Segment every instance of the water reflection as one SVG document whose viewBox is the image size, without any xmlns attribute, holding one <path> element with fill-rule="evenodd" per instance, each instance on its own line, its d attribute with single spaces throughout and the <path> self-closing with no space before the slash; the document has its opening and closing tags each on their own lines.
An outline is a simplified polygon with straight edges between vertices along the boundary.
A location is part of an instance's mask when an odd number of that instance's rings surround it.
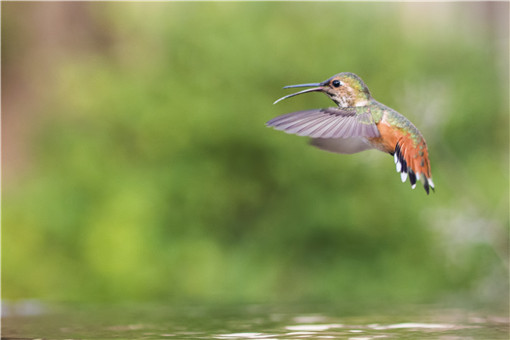
<svg viewBox="0 0 510 340">
<path fill-rule="evenodd" d="M 334 306 L 268 306 L 254 305 L 231 307 L 205 306 L 180 307 L 160 306 L 124 306 L 120 307 L 106 306 L 45 306 L 36 303 L 38 313 L 32 313 L 35 309 L 4 304 L 2 322 L 2 339 L 91 339 L 109 339 L 113 338 L 132 339 L 342 339 L 356 340 L 386 339 L 508 339 L 508 319 L 504 313 L 500 314 L 478 311 L 444 309 L 418 308 L 403 309 L 399 314 L 393 309 L 391 314 L 370 309 L 370 314 L 359 310 L 353 311 L 339 309 Z M 307 309 L 316 313 L 306 313 Z"/>
<path fill-rule="evenodd" d="M 344 326 L 340 324 L 323 325 L 319 324 L 306 324 L 304 325 L 286 326 L 286 329 L 290 330 L 299 331 L 324 331 L 333 328 L 341 328 Z"/>
<path fill-rule="evenodd" d="M 327 324 L 302 324 L 287 326 L 284 329 L 293 331 L 279 334 L 249 333 L 243 333 L 221 334 L 214 338 L 221 339 L 283 339 L 302 338 L 325 339 L 345 338 L 352 340 L 362 340 L 387 338 L 396 336 L 397 332 L 375 332 L 373 331 L 392 330 L 400 330 L 404 329 L 408 330 L 410 336 L 418 336 L 421 332 L 420 338 L 428 338 L 432 339 L 442 331 L 447 331 L 474 328 L 480 328 L 482 326 L 446 324 L 422 323 L 400 323 L 384 325 L 379 324 L 359 325 Z M 304 320 L 311 321 L 304 317 L 297 317 L 293 320 Z M 425 332 L 427 330 L 435 330 L 435 333 Z M 464 339 L 463 337 L 455 337 L 455 339 Z M 324 318 L 318 318 L 314 320 L 321 320 Z M 472 337 L 464 337 L 467 339 L 472 339 Z"/>
</svg>

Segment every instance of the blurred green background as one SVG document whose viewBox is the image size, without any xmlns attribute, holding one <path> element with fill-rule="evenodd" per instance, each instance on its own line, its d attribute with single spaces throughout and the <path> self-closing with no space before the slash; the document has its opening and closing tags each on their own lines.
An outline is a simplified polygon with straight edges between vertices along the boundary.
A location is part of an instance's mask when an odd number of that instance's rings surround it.
<svg viewBox="0 0 510 340">
<path fill-rule="evenodd" d="M 22 3 L 2 3 L 2 133 L 3 137 L 2 264 L 2 297 L 9 300 L 32 298 L 54 301 L 114 301 L 234 302 L 334 301 L 400 303 L 465 302 L 495 305 L 508 302 L 509 148 L 508 3 L 227 3 Z M 391 157 L 373 150 L 354 155 L 335 155 L 309 147 L 306 139 L 265 128 L 264 122 L 282 113 L 333 105 L 324 95 L 311 94 L 272 105 L 274 100 L 290 92 L 283 85 L 321 81 L 344 70 L 360 75 L 378 100 L 406 115 L 422 131 L 428 142 L 436 193 L 427 196 L 421 187 L 411 191 L 408 183 L 402 184 Z"/>
</svg>

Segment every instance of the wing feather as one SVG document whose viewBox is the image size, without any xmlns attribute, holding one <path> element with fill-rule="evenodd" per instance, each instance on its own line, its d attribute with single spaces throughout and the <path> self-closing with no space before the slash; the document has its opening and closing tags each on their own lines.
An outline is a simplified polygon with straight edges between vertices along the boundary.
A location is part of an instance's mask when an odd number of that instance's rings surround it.
<svg viewBox="0 0 510 340">
<path fill-rule="evenodd" d="M 346 137 L 348 138 L 353 137 L 357 135 L 356 132 L 356 128 L 358 125 L 353 119 L 349 119 L 348 123 L 349 123 L 347 130 Z"/>
<path fill-rule="evenodd" d="M 312 112 L 312 110 L 304 110 L 306 111 L 302 111 L 294 112 L 282 115 L 279 116 L 274 118 L 266 123 L 267 125 L 272 126 L 278 125 L 284 122 L 291 121 L 295 121 L 299 119 L 299 118 L 308 117 L 315 115 L 319 116 L 322 115 L 320 112 Z"/>
<path fill-rule="evenodd" d="M 314 138 L 341 138 L 364 137 L 376 137 L 380 136 L 377 127 L 373 121 L 370 112 L 358 113 L 355 108 L 344 109 L 336 108 L 329 108 L 325 109 L 318 109 L 294 112 L 279 116 L 267 122 L 267 126 L 275 127 L 275 129 L 302 136 L 308 136 Z"/>
<path fill-rule="evenodd" d="M 363 137 L 373 137 L 380 136 L 377 128 L 369 112 L 359 113 L 353 108 L 346 109 L 334 108 L 328 108 L 326 109 L 318 109 L 301 111 L 285 114 L 277 117 L 267 122 L 266 125 L 285 132 L 315 138 L 340 138 Z"/>
<path fill-rule="evenodd" d="M 314 114 L 310 115 L 301 115 L 294 117 L 287 117 L 284 119 L 273 123 L 270 125 L 276 128 L 282 129 L 286 129 L 300 123 L 304 123 L 318 118 L 322 116 L 318 114 Z"/>
<path fill-rule="evenodd" d="M 314 132 L 310 137 L 314 138 L 317 137 L 327 138 L 331 134 L 330 133 L 338 123 L 337 119 L 335 117 L 331 117 L 326 123 L 322 124 L 321 128 Z"/>
<path fill-rule="evenodd" d="M 300 118 L 297 120 L 289 120 L 282 124 L 275 125 L 276 129 L 285 131 L 289 133 L 295 133 L 300 130 L 307 126 L 310 123 L 314 124 L 318 121 L 317 120 L 321 118 L 321 116 L 312 116 L 308 117 Z"/>
<path fill-rule="evenodd" d="M 337 123 L 337 119 L 334 117 L 328 117 L 328 118 L 316 126 L 315 130 L 308 135 L 313 138 L 319 137 L 324 135 L 325 131 L 329 129 L 331 125 L 333 125 Z"/>
<path fill-rule="evenodd" d="M 342 136 L 344 130 L 345 130 L 347 123 L 347 119 L 346 119 L 339 121 L 336 127 L 332 132 L 330 138 L 334 138 L 337 136 Z"/>
<path fill-rule="evenodd" d="M 316 130 L 317 126 L 318 126 L 328 118 L 326 117 L 319 117 L 307 122 L 304 124 L 297 124 L 293 126 L 293 128 L 286 132 L 290 133 L 294 133 L 300 136 L 309 136 L 312 132 Z"/>
</svg>

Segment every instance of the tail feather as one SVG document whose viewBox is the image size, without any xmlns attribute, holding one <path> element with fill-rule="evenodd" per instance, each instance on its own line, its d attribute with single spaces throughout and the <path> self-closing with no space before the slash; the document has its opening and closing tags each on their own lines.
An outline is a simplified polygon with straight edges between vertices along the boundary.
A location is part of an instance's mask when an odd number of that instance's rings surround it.
<svg viewBox="0 0 510 340">
<path fill-rule="evenodd" d="M 431 188 L 433 192 L 435 189 L 434 184 L 431 177 L 430 166 L 428 158 L 428 154 L 425 142 L 421 141 L 416 147 L 404 138 L 401 138 L 397 143 L 393 154 L 396 167 L 396 171 L 400 173 L 402 181 L 404 183 L 408 177 L 412 188 L 414 190 L 417 181 L 422 181 L 426 193 L 429 194 Z"/>
</svg>

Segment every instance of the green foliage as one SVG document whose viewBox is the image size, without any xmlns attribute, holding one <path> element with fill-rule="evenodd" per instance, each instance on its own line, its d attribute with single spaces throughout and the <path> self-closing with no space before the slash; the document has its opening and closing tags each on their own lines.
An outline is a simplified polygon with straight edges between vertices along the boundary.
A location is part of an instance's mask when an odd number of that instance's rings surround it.
<svg viewBox="0 0 510 340">
<path fill-rule="evenodd" d="M 484 30 L 466 40 L 456 29 L 446 30 L 430 16 L 426 33 L 421 25 L 402 21 L 401 4 L 295 3 L 218 3 L 87 4 L 97 25 L 104 28 L 112 44 L 61 58 L 40 114 L 45 116 L 31 145 L 34 166 L 18 185 L 4 188 L 2 248 L 3 296 L 10 299 L 31 297 L 61 300 L 120 300 L 227 301 L 328 300 L 424 302 L 449 297 L 469 296 L 478 302 L 497 302 L 506 291 L 508 204 L 508 80 L 497 65 L 494 42 Z M 284 93 L 282 85 L 323 80 L 343 70 L 360 74 L 377 99 L 403 113 L 419 127 L 428 140 L 437 193 L 427 196 L 421 187 L 412 192 L 408 183 L 402 185 L 390 157 L 374 150 L 351 156 L 330 154 L 307 146 L 305 139 L 266 129 L 263 123 L 276 115 L 302 109 L 332 105 L 325 97 L 314 93 L 274 105 L 270 104 Z M 461 29 L 463 17 L 447 25 Z M 452 7 L 461 13 L 465 3 Z"/>
</svg>

